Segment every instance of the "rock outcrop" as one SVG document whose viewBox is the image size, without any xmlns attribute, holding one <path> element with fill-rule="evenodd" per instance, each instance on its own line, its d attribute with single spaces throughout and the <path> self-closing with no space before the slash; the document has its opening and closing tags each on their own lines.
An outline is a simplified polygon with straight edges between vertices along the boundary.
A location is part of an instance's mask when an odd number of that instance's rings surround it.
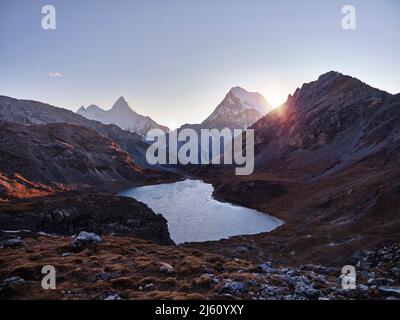
<svg viewBox="0 0 400 320">
<path fill-rule="evenodd" d="M 156 214 L 144 204 L 130 198 L 101 195 L 90 195 L 73 197 L 63 200 L 44 201 L 34 202 L 28 205 L 4 205 L 0 211 L 0 229 L 9 231 L 28 230 L 32 232 L 43 232 L 49 234 L 69 236 L 78 234 L 82 231 L 91 232 L 101 235 L 113 234 L 127 236 L 135 236 L 141 239 L 149 240 L 166 245 L 173 244 L 168 231 L 167 222 L 162 216 Z"/>
</svg>

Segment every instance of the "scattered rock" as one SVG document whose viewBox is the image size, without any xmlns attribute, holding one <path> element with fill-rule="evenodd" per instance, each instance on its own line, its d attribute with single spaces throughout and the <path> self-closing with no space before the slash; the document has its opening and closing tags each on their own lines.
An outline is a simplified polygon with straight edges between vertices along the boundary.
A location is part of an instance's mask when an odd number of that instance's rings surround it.
<svg viewBox="0 0 400 320">
<path fill-rule="evenodd" d="M 64 254 L 63 252 L 61 256 L 64 257 L 68 257 L 73 255 L 73 253 L 69 252 L 65 252 Z"/>
<path fill-rule="evenodd" d="M 250 250 L 247 247 L 243 246 L 236 246 L 233 248 L 233 252 L 236 254 L 245 254 L 249 253 Z"/>
<path fill-rule="evenodd" d="M 284 289 L 281 287 L 274 286 L 268 285 L 262 285 L 261 297 L 265 299 L 272 300 L 279 300 L 283 298 Z"/>
<path fill-rule="evenodd" d="M 368 280 L 367 284 L 371 286 L 391 286 L 389 285 L 393 284 L 394 280 L 386 278 L 372 278 Z"/>
<path fill-rule="evenodd" d="M 145 290 L 149 291 L 154 289 L 155 287 L 155 285 L 153 283 L 149 283 L 144 285 L 143 290 Z"/>
<path fill-rule="evenodd" d="M 248 284 L 252 286 L 256 286 L 257 285 L 257 281 L 254 279 L 251 280 L 250 281 L 249 279 Z"/>
<path fill-rule="evenodd" d="M 121 298 L 119 294 L 114 292 L 105 292 L 107 293 L 103 293 L 100 298 L 102 300 L 123 300 L 125 299 Z"/>
<path fill-rule="evenodd" d="M 330 267 L 325 267 L 320 265 L 306 264 L 301 267 L 300 270 L 305 271 L 312 271 L 326 275 L 336 275 L 341 272 L 336 268 Z"/>
<path fill-rule="evenodd" d="M 400 287 L 396 287 L 380 286 L 382 287 L 378 287 L 378 291 L 383 295 L 388 296 L 393 296 L 397 298 L 400 298 Z"/>
<path fill-rule="evenodd" d="M 70 245 L 72 249 L 80 249 L 88 247 L 98 245 L 96 244 L 104 243 L 104 241 L 101 237 L 94 233 L 84 232 L 86 231 L 81 231 L 78 236 L 74 238 Z"/>
<path fill-rule="evenodd" d="M 25 280 L 23 278 L 16 276 L 12 277 L 11 277 L 4 280 L 0 283 L 0 289 L 3 289 L 12 285 L 19 285 L 25 283 Z"/>
<path fill-rule="evenodd" d="M 388 297 L 384 300 L 400 300 L 400 298 L 392 297 L 394 296 L 390 296 Z"/>
<path fill-rule="evenodd" d="M 257 266 L 258 269 L 265 273 L 272 273 L 276 271 L 272 266 L 271 263 L 267 262 L 263 263 Z"/>
<path fill-rule="evenodd" d="M 303 295 L 309 299 L 314 299 L 318 298 L 320 294 L 319 290 L 314 288 L 310 285 L 308 285 L 303 282 L 298 282 L 295 287 L 295 293 L 300 294 L 298 295 Z"/>
<path fill-rule="evenodd" d="M 400 279 L 400 268 L 398 267 L 395 267 L 391 268 L 391 271 L 394 276 L 398 279 Z"/>
<path fill-rule="evenodd" d="M 167 263 L 161 262 L 160 265 L 160 272 L 163 273 L 174 273 L 175 271 L 174 267 Z"/>
<path fill-rule="evenodd" d="M 237 281 L 230 281 L 222 287 L 221 292 L 222 293 L 228 293 L 233 295 L 242 294 L 248 291 L 248 285 L 245 283 L 244 283 Z"/>
<path fill-rule="evenodd" d="M 24 247 L 26 246 L 25 242 L 21 239 L 20 238 L 17 238 L 13 239 L 9 239 L 4 241 L 2 245 L 4 249 L 5 248 L 19 248 Z"/>
<path fill-rule="evenodd" d="M 100 281 L 98 280 L 104 281 L 108 281 L 119 276 L 120 275 L 116 273 L 102 272 L 95 275 L 94 280 L 95 281 Z"/>
</svg>

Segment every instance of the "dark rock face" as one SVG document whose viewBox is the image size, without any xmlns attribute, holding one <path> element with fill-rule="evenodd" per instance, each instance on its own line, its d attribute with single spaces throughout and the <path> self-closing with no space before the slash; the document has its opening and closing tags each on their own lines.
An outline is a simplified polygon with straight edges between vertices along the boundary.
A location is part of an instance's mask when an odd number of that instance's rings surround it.
<svg viewBox="0 0 400 320">
<path fill-rule="evenodd" d="M 45 201 L 32 204 L 16 210 L 15 207 L 6 208 L 0 211 L 0 225 L 3 230 L 30 230 L 34 232 L 42 232 L 59 235 L 72 235 L 77 234 L 82 231 L 91 232 L 101 235 L 113 234 L 127 236 L 135 236 L 141 239 L 148 240 L 167 245 L 173 244 L 168 232 L 167 222 L 162 216 L 156 214 L 144 204 L 130 198 L 117 197 L 113 196 L 92 195 L 83 197 L 71 198 L 64 200 Z"/>
<path fill-rule="evenodd" d="M 114 124 L 125 130 L 138 134 L 144 139 L 145 139 L 148 132 L 153 129 L 159 129 L 167 133 L 169 132 L 169 128 L 161 125 L 157 123 L 152 119 L 150 117 L 141 115 L 134 111 L 130 103 L 126 101 L 124 97 L 121 96 L 114 104 L 110 110 L 104 110 L 95 105 L 91 105 L 86 108 L 82 107 L 76 113 L 90 119 L 99 121 L 105 124 Z"/>
<path fill-rule="evenodd" d="M 51 195 L 53 191 L 73 189 L 77 187 L 95 187 L 100 188 L 108 185 L 117 184 L 121 185 L 140 180 L 142 176 L 142 168 L 137 165 L 129 154 L 123 151 L 111 140 L 99 134 L 93 129 L 67 124 L 31 125 L 23 125 L 0 121 L 0 147 L 2 151 L 0 155 L 0 196 L 20 198 L 33 197 L 37 195 Z"/>
<path fill-rule="evenodd" d="M 217 181 L 214 186 L 218 193 L 223 195 L 223 199 L 228 201 L 232 201 L 240 204 L 244 206 L 250 206 L 254 198 L 261 198 L 266 201 L 277 198 L 288 193 L 290 183 L 285 183 L 274 181 L 268 181 L 253 180 L 249 181 L 240 181 L 236 182 L 232 185 L 219 184 Z M 251 193 L 252 198 L 243 196 L 246 195 Z"/>
<path fill-rule="evenodd" d="M 394 156 L 394 148 L 399 145 L 400 121 L 400 99 L 386 92 L 371 87 L 357 79 L 333 71 L 320 76 L 318 80 L 304 85 L 288 98 L 287 102 L 258 121 L 251 127 L 255 130 L 256 142 L 256 168 L 273 168 L 286 169 L 286 173 L 292 173 L 296 170 L 303 169 L 302 176 L 312 178 L 321 174 L 334 174 L 355 163 L 382 150 Z"/>
</svg>

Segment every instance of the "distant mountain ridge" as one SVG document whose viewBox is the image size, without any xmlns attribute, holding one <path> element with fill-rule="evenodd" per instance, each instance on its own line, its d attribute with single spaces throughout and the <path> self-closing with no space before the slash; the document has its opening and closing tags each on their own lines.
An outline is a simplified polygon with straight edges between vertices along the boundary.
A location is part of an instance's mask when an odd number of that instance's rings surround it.
<svg viewBox="0 0 400 320">
<path fill-rule="evenodd" d="M 259 92 L 249 92 L 240 87 L 233 87 L 227 94 L 221 103 L 219 104 L 211 115 L 201 123 L 201 127 L 206 128 L 215 128 L 220 129 L 224 128 L 237 129 L 244 129 L 250 126 L 273 109 L 273 108 Z"/>
<path fill-rule="evenodd" d="M 125 130 L 138 134 L 143 138 L 145 138 L 148 131 L 152 129 L 160 129 L 167 133 L 169 132 L 169 128 L 165 126 L 160 125 L 150 118 L 151 117 L 141 115 L 136 112 L 125 98 L 121 96 L 113 105 L 110 110 L 104 110 L 96 105 L 91 105 L 86 108 L 81 106 L 76 113 L 91 120 L 99 121 L 105 124 L 114 124 Z"/>
<path fill-rule="evenodd" d="M 116 142 L 122 149 L 130 154 L 136 163 L 144 167 L 149 166 L 146 160 L 145 155 L 148 145 L 140 136 L 134 133 L 124 130 L 117 126 L 112 124 L 106 125 L 98 121 L 90 120 L 71 111 L 44 103 L 30 100 L 17 99 L 5 96 L 0 96 L 0 119 L 10 122 L 25 124 L 40 124 L 65 123 L 88 127 L 92 129 Z"/>
</svg>

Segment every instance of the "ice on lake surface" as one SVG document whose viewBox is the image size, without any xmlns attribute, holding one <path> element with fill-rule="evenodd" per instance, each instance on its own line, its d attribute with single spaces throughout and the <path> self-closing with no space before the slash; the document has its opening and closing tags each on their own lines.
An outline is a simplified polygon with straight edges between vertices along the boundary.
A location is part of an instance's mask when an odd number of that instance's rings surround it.
<svg viewBox="0 0 400 320">
<path fill-rule="evenodd" d="M 124 191 L 119 194 L 121 196 L 131 197 L 148 205 L 154 212 L 162 214 L 168 220 L 168 226 L 171 237 L 177 244 L 187 242 L 199 242 L 222 239 L 237 235 L 246 235 L 272 231 L 283 224 L 283 221 L 270 215 L 265 214 L 252 209 L 217 201 L 212 196 L 213 188 L 211 184 L 207 184 L 199 180 L 186 180 L 180 182 L 140 187 L 129 189 Z"/>
</svg>

